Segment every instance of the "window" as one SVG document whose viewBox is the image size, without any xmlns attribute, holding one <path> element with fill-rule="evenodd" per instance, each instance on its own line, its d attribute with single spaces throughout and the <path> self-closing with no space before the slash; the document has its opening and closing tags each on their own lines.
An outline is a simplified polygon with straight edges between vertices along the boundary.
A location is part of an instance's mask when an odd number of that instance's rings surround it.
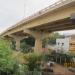
<svg viewBox="0 0 75 75">
<path fill-rule="evenodd" d="M 64 44 L 65 43 L 62 43 L 62 47 Z"/>
<path fill-rule="evenodd" d="M 60 44 L 58 41 L 58 46 Z"/>
</svg>

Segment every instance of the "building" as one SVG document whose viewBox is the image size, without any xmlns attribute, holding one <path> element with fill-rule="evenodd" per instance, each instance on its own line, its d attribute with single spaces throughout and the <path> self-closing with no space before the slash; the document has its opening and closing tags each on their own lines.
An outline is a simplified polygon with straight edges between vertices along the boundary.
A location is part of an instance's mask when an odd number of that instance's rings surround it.
<svg viewBox="0 0 75 75">
<path fill-rule="evenodd" d="M 56 39 L 56 51 L 60 51 L 59 52 L 61 51 L 65 53 L 66 52 L 75 52 L 75 38 L 71 36 L 71 37 L 62 38 Z"/>
<path fill-rule="evenodd" d="M 75 50 L 75 36 L 72 35 L 70 40 L 69 41 L 69 51 L 74 52 Z"/>
<path fill-rule="evenodd" d="M 61 51 L 62 50 L 64 52 L 68 52 L 69 48 L 69 38 L 58 38 L 60 39 L 56 39 L 56 49 L 57 51 Z"/>
</svg>

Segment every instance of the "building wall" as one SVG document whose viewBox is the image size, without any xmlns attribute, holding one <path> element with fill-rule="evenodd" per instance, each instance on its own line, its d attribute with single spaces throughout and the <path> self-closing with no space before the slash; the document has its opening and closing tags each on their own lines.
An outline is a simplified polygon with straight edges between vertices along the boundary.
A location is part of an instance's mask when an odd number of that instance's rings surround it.
<svg viewBox="0 0 75 75">
<path fill-rule="evenodd" d="M 70 40 L 69 47 L 69 51 L 73 52 L 74 51 L 75 53 L 75 38 L 71 38 Z"/>
<path fill-rule="evenodd" d="M 56 39 L 56 51 L 60 51 L 67 52 L 69 51 L 69 38 L 64 38 L 62 39 Z"/>
</svg>

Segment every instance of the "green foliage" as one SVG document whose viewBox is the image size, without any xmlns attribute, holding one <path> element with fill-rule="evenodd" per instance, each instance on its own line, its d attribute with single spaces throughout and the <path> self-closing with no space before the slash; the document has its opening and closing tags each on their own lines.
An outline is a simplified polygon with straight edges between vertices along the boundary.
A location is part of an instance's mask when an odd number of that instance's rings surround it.
<svg viewBox="0 0 75 75">
<path fill-rule="evenodd" d="M 31 46 L 26 44 L 26 42 L 22 42 L 21 45 L 21 50 L 23 53 L 27 53 L 32 51 L 32 47 Z"/>
<path fill-rule="evenodd" d="M 35 42 L 35 39 L 33 37 L 29 37 L 25 39 L 26 44 L 31 45 L 29 46 L 34 46 Z"/>
<path fill-rule="evenodd" d="M 12 41 L 11 47 L 14 51 L 16 48 L 16 43 L 13 39 Z"/>
<path fill-rule="evenodd" d="M 28 45 L 33 47 L 35 43 L 35 39 L 33 37 L 30 37 L 26 38 L 20 41 L 23 42 L 24 42 Z"/>
<path fill-rule="evenodd" d="M 12 51 L 10 47 L 10 42 L 4 39 L 1 39 L 0 37 L 0 74 L 3 75 L 25 75 L 28 70 L 28 65 L 20 64 L 17 60 L 17 56 L 14 60 L 11 55 L 12 55 Z"/>
<path fill-rule="evenodd" d="M 13 70 L 13 66 L 15 62 L 12 60 L 11 55 L 11 49 L 9 44 L 10 44 L 7 40 L 3 39 L 0 38 L 0 71 L 5 72 L 9 72 Z"/>
<path fill-rule="evenodd" d="M 67 63 L 71 63 L 72 61 L 73 63 L 72 58 L 70 55 L 59 53 L 52 53 L 53 56 L 56 57 L 54 60 L 55 61 L 58 63 L 62 64 Z M 56 60 L 57 57 L 57 62 Z"/>
<path fill-rule="evenodd" d="M 26 38 L 22 40 L 21 41 L 21 48 L 22 52 L 26 53 L 34 51 L 32 49 L 33 45 L 34 47 L 35 39 L 33 37 L 29 37 L 27 38 Z"/>
<path fill-rule="evenodd" d="M 27 64 L 29 72 L 30 71 L 34 71 L 35 69 L 40 70 L 39 65 L 41 64 L 37 63 L 41 61 L 41 55 L 33 53 L 31 54 L 30 54 L 26 57 L 25 55 L 25 59 L 26 59 L 28 63 Z"/>
<path fill-rule="evenodd" d="M 50 54 L 45 54 L 44 57 L 44 61 L 53 61 L 60 64 L 64 65 L 64 63 L 69 63 L 73 62 L 72 56 L 71 56 L 67 54 L 62 53 L 58 53 L 54 51 Z"/>
<path fill-rule="evenodd" d="M 14 75 L 25 75 L 28 70 L 28 66 L 24 64 L 15 63 L 17 64 L 14 65 L 14 69 L 13 72 L 14 70 Z"/>
<path fill-rule="evenodd" d="M 45 39 L 43 39 L 43 47 L 47 44 L 56 44 L 56 39 L 59 38 L 63 38 L 65 36 L 58 34 L 60 33 L 53 33 L 50 35 L 51 36 Z"/>
<path fill-rule="evenodd" d="M 68 54 L 73 57 L 75 58 L 75 52 L 69 52 Z"/>
</svg>

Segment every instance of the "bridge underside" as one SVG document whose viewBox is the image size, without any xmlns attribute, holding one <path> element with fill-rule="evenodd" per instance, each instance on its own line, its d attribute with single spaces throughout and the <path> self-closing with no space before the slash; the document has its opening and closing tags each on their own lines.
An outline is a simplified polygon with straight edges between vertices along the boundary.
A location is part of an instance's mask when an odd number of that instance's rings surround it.
<svg viewBox="0 0 75 75">
<path fill-rule="evenodd" d="M 40 26 L 37 26 L 32 28 L 33 30 L 44 31 L 52 32 L 57 31 L 68 30 L 75 29 L 75 24 L 73 20 L 69 18 L 64 18 L 66 19 L 58 20 L 54 22 L 47 23 Z"/>
<path fill-rule="evenodd" d="M 30 29 L 23 30 L 13 33 L 9 36 L 10 35 L 6 35 L 6 37 L 12 37 L 14 38 L 16 42 L 16 46 L 17 48 L 15 49 L 20 50 L 20 41 L 26 37 L 27 36 L 33 36 L 35 39 L 35 48 L 33 49 L 37 50 L 34 52 L 39 52 L 39 50 L 42 50 L 42 40 L 41 42 L 42 37 L 46 37 L 46 34 L 48 38 L 48 36 L 51 32 L 64 30 L 68 30 L 75 29 L 75 24 L 73 20 L 69 18 L 64 18 L 66 19 L 59 20 L 52 22 L 41 25 L 34 27 Z M 11 36 L 11 35 L 12 35 L 13 36 Z"/>
<path fill-rule="evenodd" d="M 72 18 L 73 18 L 75 19 L 74 15 L 73 17 L 72 15 L 74 14 L 75 16 L 75 0 L 64 0 L 64 1 L 56 5 L 52 8 L 48 8 L 47 10 L 43 10 L 42 12 L 38 13 L 37 14 L 30 17 L 25 20 L 24 20 L 17 24 L 15 26 L 10 28 L 1 35 L 1 36 L 6 37 L 4 36 L 9 37 L 11 37 L 15 39 L 16 43 L 16 49 L 19 50 L 20 50 L 20 40 L 21 40 L 27 36 L 33 36 L 35 39 L 35 52 L 40 52 L 38 51 L 42 50 L 42 38 L 48 37 L 48 36 L 51 32 L 58 31 L 68 30 L 75 29 L 75 20 L 73 22 Z"/>
</svg>

